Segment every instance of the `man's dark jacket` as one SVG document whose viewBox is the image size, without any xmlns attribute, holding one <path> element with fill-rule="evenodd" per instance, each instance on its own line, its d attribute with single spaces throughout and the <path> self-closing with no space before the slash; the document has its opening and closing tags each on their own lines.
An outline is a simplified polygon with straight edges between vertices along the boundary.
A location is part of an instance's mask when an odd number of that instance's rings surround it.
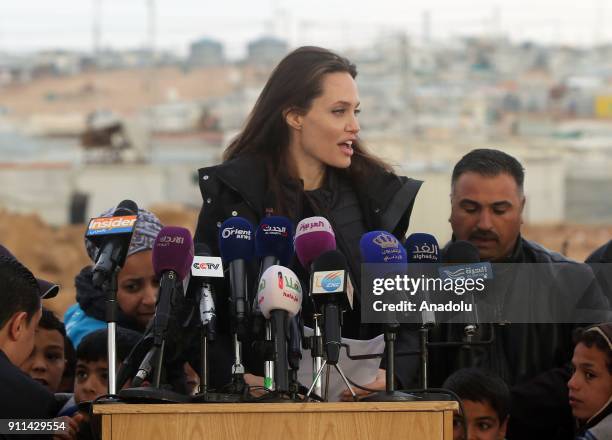
<svg viewBox="0 0 612 440">
<path fill-rule="evenodd" d="M 491 331 L 495 331 L 495 341 L 487 348 L 476 348 L 478 366 L 491 370 L 503 378 L 511 388 L 512 398 L 512 408 L 507 439 L 572 439 L 573 423 L 568 400 L 567 382 L 570 377 L 569 363 L 573 353 L 572 332 L 576 325 L 569 324 L 531 323 L 504 324 L 482 324 L 483 339 L 488 339 Z M 589 278 L 592 282 L 589 294 L 595 296 L 603 307 L 609 307 L 588 267 L 582 266 L 560 254 L 549 250 L 538 244 L 519 236 L 512 254 L 500 263 L 529 263 L 546 264 L 567 263 L 569 268 L 580 276 Z M 458 349 L 441 348 L 434 349 L 431 361 L 434 384 L 441 384 L 447 376 L 457 369 L 463 367 Z M 434 338 L 438 340 L 461 340 L 463 326 L 453 325 L 440 325 Z"/>
<path fill-rule="evenodd" d="M 0 349 L 0 418 L 9 419 L 46 419 L 54 417 L 58 410 L 57 404 L 53 395 L 48 390 L 25 373 L 20 370 L 17 366 L 13 365 L 4 352 Z"/>
</svg>

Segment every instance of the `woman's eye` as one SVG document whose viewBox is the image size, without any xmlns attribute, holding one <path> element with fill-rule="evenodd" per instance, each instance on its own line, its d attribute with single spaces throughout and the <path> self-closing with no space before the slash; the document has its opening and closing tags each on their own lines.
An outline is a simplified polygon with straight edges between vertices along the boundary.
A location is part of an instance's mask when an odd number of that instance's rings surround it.
<svg viewBox="0 0 612 440">
<path fill-rule="evenodd" d="M 361 109 L 355 109 L 355 112 L 353 112 L 357 115 L 361 113 Z"/>
<path fill-rule="evenodd" d="M 136 282 L 130 282 L 123 285 L 123 289 L 128 292 L 134 293 L 140 290 L 140 283 Z"/>
<path fill-rule="evenodd" d="M 346 109 L 336 109 L 332 111 L 334 114 L 344 114 L 345 110 Z"/>
</svg>

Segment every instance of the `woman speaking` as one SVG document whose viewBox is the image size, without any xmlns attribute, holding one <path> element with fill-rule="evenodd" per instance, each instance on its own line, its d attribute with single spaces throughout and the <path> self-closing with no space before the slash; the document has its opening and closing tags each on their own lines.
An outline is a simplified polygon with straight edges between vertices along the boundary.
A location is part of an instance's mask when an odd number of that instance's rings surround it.
<svg viewBox="0 0 612 440">
<path fill-rule="evenodd" d="M 360 279 L 360 263 L 359 240 L 364 233 L 373 230 L 387 230 L 402 240 L 406 233 L 413 203 L 422 182 L 395 175 L 390 166 L 366 151 L 359 137 L 360 126 L 358 119 L 360 104 L 356 81 L 356 67 L 348 60 L 326 49 L 315 47 L 301 47 L 287 55 L 273 71 L 249 116 L 244 128 L 225 150 L 222 164 L 198 170 L 203 202 L 194 241 L 206 243 L 218 256 L 218 230 L 223 221 L 233 216 L 244 217 L 256 226 L 268 214 L 284 216 L 297 224 L 301 219 L 317 215 L 327 218 L 334 229 L 338 248 L 348 259 L 352 279 L 358 283 Z M 359 288 L 355 292 L 356 303 L 352 311 L 345 312 L 342 335 L 365 340 L 381 333 L 380 326 L 360 324 Z M 292 268 L 302 280 L 308 279 L 303 269 L 295 261 Z M 304 318 L 307 324 L 311 315 L 304 300 Z M 220 312 L 226 307 L 221 302 L 216 308 Z"/>
</svg>

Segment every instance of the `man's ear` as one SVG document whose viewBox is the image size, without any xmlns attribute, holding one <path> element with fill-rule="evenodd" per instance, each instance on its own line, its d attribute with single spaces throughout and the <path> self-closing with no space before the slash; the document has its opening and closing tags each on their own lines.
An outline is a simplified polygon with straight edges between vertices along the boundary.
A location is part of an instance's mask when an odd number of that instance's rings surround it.
<svg viewBox="0 0 612 440">
<path fill-rule="evenodd" d="M 14 314 L 9 321 L 8 326 L 8 336 L 10 340 L 14 341 L 18 341 L 23 333 L 25 332 L 27 325 L 27 319 L 28 315 L 26 311 L 21 311 Z"/>
<path fill-rule="evenodd" d="M 523 196 L 521 203 L 520 210 L 521 216 L 520 221 L 521 219 L 521 224 L 525 223 L 524 222 L 524 220 L 523 216 L 524 210 L 526 203 L 526 196 Z"/>
<path fill-rule="evenodd" d="M 287 125 L 296 130 L 301 130 L 303 121 L 303 114 L 298 109 L 294 108 L 290 108 L 283 111 L 283 116 Z"/>
</svg>

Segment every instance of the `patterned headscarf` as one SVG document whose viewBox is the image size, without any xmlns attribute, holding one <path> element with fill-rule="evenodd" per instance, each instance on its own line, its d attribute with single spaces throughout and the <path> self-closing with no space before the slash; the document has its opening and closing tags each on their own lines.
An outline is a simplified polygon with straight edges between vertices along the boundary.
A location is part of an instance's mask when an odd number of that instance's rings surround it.
<svg viewBox="0 0 612 440">
<path fill-rule="evenodd" d="M 139 208 L 137 219 L 127 254 L 129 256 L 139 252 L 152 249 L 156 238 L 163 226 L 158 218 L 152 212 Z M 87 252 L 92 261 L 94 261 L 98 250 L 97 246 L 89 240 L 85 239 L 85 244 Z M 111 208 L 102 213 L 99 217 L 111 217 L 116 208 Z"/>
</svg>

